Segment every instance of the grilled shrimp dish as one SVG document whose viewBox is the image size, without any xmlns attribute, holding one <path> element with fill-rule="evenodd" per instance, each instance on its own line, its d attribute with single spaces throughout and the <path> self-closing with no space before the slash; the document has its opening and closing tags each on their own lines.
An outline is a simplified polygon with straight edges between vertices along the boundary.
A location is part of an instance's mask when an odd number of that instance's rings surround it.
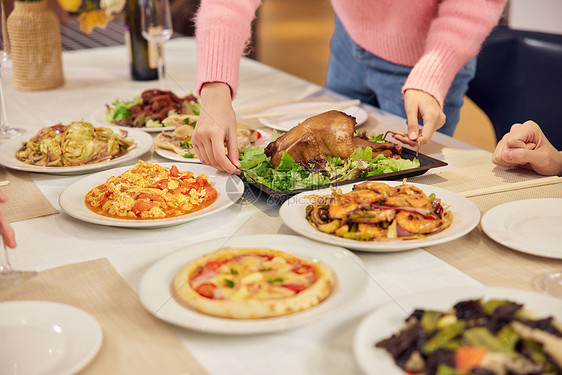
<svg viewBox="0 0 562 375">
<path fill-rule="evenodd" d="M 354 185 L 351 191 L 344 194 L 339 191 L 334 191 L 331 195 L 314 197 L 313 204 L 306 207 L 306 218 L 311 225 L 323 232 L 336 235 L 340 237 L 362 241 L 368 241 L 392 239 L 419 239 L 443 231 L 451 225 L 453 219 L 453 215 L 435 194 L 426 195 L 419 187 L 407 184 L 404 179 L 403 184 L 393 187 L 381 182 L 367 181 Z"/>
</svg>

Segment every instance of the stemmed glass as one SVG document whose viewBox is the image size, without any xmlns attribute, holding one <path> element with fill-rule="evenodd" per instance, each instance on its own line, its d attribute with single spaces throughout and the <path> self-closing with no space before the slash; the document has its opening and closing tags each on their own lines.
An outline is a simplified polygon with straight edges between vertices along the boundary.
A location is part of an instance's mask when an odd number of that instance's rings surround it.
<svg viewBox="0 0 562 375">
<path fill-rule="evenodd" d="M 1 235 L 0 236 L 0 242 L 2 242 L 2 252 L 0 258 L 0 287 L 17 284 L 20 283 L 37 275 L 37 271 L 17 271 L 13 269 L 9 261 L 8 255 L 8 251 L 6 246 Z"/>
<path fill-rule="evenodd" d="M 536 288 L 543 292 L 554 296 L 562 299 L 562 271 L 553 271 L 544 274 L 534 279 L 534 284 Z"/>
<path fill-rule="evenodd" d="M 169 2 L 168 0 L 141 0 L 141 28 L 143 37 L 148 41 L 154 42 L 157 48 L 158 62 L 158 77 L 161 90 L 165 90 L 164 61 L 164 41 L 170 39 L 173 31 L 171 17 Z"/>
<path fill-rule="evenodd" d="M 2 48 L 0 51 L 0 139 L 8 139 L 19 135 L 23 133 L 22 130 L 10 127 L 7 121 L 4 96 L 2 84 L 1 74 L 1 70 L 2 66 L 8 59 L 8 54 Z"/>
</svg>

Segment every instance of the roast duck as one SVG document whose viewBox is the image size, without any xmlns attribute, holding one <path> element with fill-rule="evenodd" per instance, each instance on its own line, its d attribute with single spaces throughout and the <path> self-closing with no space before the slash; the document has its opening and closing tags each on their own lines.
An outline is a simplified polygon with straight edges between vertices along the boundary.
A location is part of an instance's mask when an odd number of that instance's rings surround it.
<svg viewBox="0 0 562 375">
<path fill-rule="evenodd" d="M 332 110 L 309 118 L 293 128 L 285 134 L 269 144 L 263 152 L 271 158 L 271 164 L 276 167 L 280 164 L 281 157 L 285 151 L 298 163 L 306 163 L 313 160 L 324 159 L 328 156 L 346 159 L 358 148 L 372 147 L 374 155 L 382 154 L 388 158 L 401 153 L 400 145 L 388 142 L 374 142 L 354 135 L 356 122 L 354 117 L 340 111 Z"/>
</svg>

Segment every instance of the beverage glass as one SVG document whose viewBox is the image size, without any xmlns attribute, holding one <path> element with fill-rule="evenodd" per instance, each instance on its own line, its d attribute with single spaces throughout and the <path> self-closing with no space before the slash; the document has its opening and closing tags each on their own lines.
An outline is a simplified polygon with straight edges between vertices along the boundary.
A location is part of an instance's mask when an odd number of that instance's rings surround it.
<svg viewBox="0 0 562 375">
<path fill-rule="evenodd" d="M 0 139 L 8 139 L 19 135 L 23 133 L 22 129 L 18 129 L 10 127 L 7 120 L 5 105 L 5 99 L 3 91 L 3 87 L 1 76 L 1 69 L 3 64 L 8 60 L 8 56 L 7 52 L 2 49 L 0 51 Z"/>
<path fill-rule="evenodd" d="M 171 38 L 173 32 L 169 1 L 167 0 L 141 0 L 141 28 L 143 36 L 147 41 L 156 43 L 158 60 L 158 76 L 160 87 L 163 91 L 165 88 L 164 57 L 164 42 Z"/>
<path fill-rule="evenodd" d="M 0 242 L 2 242 L 2 250 L 0 258 L 0 287 L 17 284 L 29 279 L 37 275 L 37 271 L 18 271 L 13 269 L 10 263 L 8 255 L 8 250 L 5 244 L 2 236 L 0 234 Z"/>
</svg>

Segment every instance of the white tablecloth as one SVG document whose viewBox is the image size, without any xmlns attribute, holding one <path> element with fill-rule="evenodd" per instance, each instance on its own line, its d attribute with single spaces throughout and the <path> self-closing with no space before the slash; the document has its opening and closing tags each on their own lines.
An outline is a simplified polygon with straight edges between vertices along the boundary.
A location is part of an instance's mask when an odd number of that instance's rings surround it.
<svg viewBox="0 0 562 375">
<path fill-rule="evenodd" d="M 480 283 L 421 249 L 396 253 L 356 253 L 367 265 L 370 280 L 366 293 L 359 301 L 334 315 L 302 328 L 271 334 L 244 336 L 229 336 L 209 334 L 175 327 L 175 331 L 198 361 L 212 374 L 353 374 L 359 372 L 352 351 L 352 340 L 356 326 L 364 316 L 378 306 L 400 297 L 441 287 L 482 285 Z M 17 234 L 18 248 L 10 253 L 12 264 L 17 268 L 42 270 L 65 264 L 106 257 L 133 289 L 137 290 L 140 278 L 151 264 L 170 253 L 194 243 L 216 238 L 259 233 L 293 234 L 282 222 L 278 215 L 278 206 L 268 204 L 264 197 L 253 204 L 236 204 L 221 213 L 183 225 L 159 229 L 137 230 L 94 225 L 74 219 L 63 213 L 15 223 L 13 227 Z M 92 113 L 118 98 L 125 99 L 138 95 L 143 89 L 157 87 L 157 82 L 135 82 L 130 79 L 125 49 L 121 46 L 108 48 L 65 52 L 63 56 L 66 84 L 60 89 L 35 92 L 15 91 L 11 83 L 10 62 L 3 69 L 8 118 L 12 125 L 26 128 L 29 136 L 41 127 L 79 119 L 90 120 Z M 326 95 L 319 87 L 251 60 L 244 58 L 241 64 L 239 94 L 234 103 L 240 110 L 298 100 L 311 95 Z M 170 40 L 166 45 L 168 88 L 180 93 L 192 91 L 195 86 L 196 64 L 195 42 L 189 38 Z M 33 181 L 59 211 L 58 197 L 65 187 L 83 177 L 33 174 Z M 489 158 L 489 153 L 477 150 L 438 133 L 434 139 L 450 147 L 464 149 L 481 158 Z M 371 108 L 370 113 L 391 127 L 403 126 L 404 120 Z M 449 168 L 455 168 L 455 152 L 450 152 Z M 167 161 L 156 156 L 153 161 Z"/>
</svg>

